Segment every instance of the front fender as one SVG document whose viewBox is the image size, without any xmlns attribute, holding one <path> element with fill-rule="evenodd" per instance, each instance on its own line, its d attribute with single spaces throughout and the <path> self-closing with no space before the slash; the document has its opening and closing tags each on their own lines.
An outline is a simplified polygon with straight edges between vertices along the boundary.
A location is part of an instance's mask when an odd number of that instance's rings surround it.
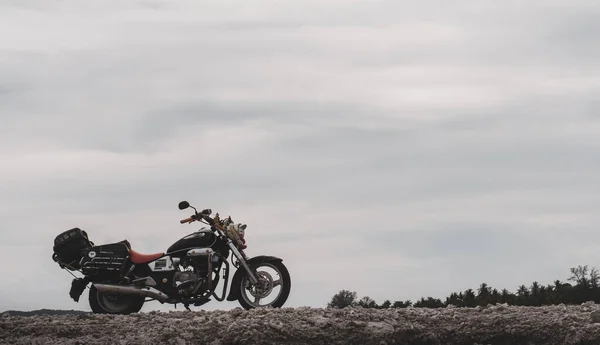
<svg viewBox="0 0 600 345">
<path fill-rule="evenodd" d="M 242 265 L 236 271 L 233 277 L 230 287 L 230 291 L 226 301 L 234 301 L 238 299 L 240 295 L 239 285 L 241 280 L 247 273 Z M 258 256 L 250 258 L 247 263 L 250 268 L 254 264 L 266 263 L 275 262 L 280 262 L 283 260 L 277 257 L 271 256 Z"/>
</svg>

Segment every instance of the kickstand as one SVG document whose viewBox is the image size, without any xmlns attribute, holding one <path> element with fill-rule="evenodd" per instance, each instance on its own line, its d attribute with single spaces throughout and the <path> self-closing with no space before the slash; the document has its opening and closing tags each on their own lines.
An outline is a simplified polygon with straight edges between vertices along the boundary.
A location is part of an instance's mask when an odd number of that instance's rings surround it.
<svg viewBox="0 0 600 345">
<path fill-rule="evenodd" d="M 189 304 L 185 303 L 187 304 L 184 304 L 184 307 L 189 311 L 191 311 L 190 307 L 189 309 Z"/>
</svg>

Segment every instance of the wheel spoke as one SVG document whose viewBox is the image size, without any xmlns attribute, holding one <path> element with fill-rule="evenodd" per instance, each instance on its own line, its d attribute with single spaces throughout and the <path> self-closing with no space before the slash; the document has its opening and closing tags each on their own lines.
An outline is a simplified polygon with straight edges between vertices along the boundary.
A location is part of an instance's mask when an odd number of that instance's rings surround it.
<svg viewBox="0 0 600 345">
<path fill-rule="evenodd" d="M 270 305 L 276 305 L 281 304 L 280 297 L 283 294 L 287 294 L 287 292 L 283 282 L 284 276 L 277 265 L 268 263 L 260 265 L 260 267 L 264 266 L 275 271 L 275 275 L 272 273 L 267 271 L 263 271 L 257 268 L 255 270 L 258 280 L 257 284 L 251 284 L 248 287 L 248 277 L 243 278 L 240 303 L 246 308 L 261 308 Z M 275 298 L 272 302 L 271 293 L 275 292 Z M 267 299 L 264 305 L 261 304 L 261 300 Z M 273 289 L 279 285 L 281 289 Z M 278 279 L 274 279 L 276 276 Z"/>
</svg>

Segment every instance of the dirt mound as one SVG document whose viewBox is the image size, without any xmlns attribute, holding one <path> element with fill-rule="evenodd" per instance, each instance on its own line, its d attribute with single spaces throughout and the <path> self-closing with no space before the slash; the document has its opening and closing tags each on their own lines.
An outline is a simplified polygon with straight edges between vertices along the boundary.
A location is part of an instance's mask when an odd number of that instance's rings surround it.
<svg viewBox="0 0 600 345">
<path fill-rule="evenodd" d="M 0 319 L 0 343 L 5 344 L 139 344 L 172 344 L 176 345 L 191 344 L 360 344 L 445 344 L 449 345 L 500 344 L 600 344 L 600 306 L 590 303 L 579 306 L 519 307 L 501 305 L 484 308 L 454 308 L 432 309 L 413 308 L 380 310 L 356 308 L 338 309 L 289 308 L 277 309 L 217 311 L 181 311 L 164 313 L 158 312 L 143 313 L 126 316 L 87 315 L 71 316 L 40 316 L 26 317 L 3 315 Z"/>
</svg>

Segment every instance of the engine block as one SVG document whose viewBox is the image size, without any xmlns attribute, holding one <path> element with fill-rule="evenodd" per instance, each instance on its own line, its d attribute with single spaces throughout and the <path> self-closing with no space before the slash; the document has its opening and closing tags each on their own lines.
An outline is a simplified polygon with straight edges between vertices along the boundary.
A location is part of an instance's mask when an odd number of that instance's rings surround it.
<svg viewBox="0 0 600 345">
<path fill-rule="evenodd" d="M 197 293 L 205 280 L 199 275 L 193 272 L 187 271 L 183 271 L 181 272 L 176 272 L 173 279 L 174 287 L 176 287 L 179 295 L 186 297 L 190 297 Z"/>
</svg>

